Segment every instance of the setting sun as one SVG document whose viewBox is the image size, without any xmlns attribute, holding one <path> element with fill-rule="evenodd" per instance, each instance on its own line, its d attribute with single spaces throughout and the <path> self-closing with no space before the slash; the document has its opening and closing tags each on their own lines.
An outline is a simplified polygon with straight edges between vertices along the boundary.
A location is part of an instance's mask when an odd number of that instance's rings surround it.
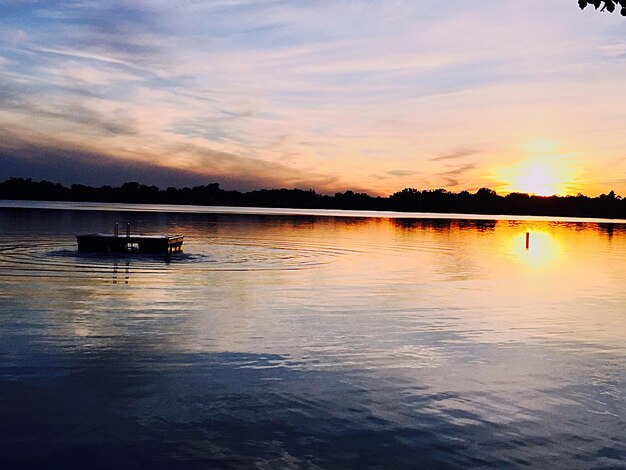
<svg viewBox="0 0 626 470">
<path fill-rule="evenodd" d="M 496 172 L 497 178 L 504 183 L 503 189 L 507 192 L 520 192 L 542 196 L 559 195 L 566 194 L 569 184 L 573 182 L 574 172 L 570 165 L 562 159 L 558 158 L 548 159 L 550 158 L 534 158 L 516 165 L 501 169 Z"/>
</svg>

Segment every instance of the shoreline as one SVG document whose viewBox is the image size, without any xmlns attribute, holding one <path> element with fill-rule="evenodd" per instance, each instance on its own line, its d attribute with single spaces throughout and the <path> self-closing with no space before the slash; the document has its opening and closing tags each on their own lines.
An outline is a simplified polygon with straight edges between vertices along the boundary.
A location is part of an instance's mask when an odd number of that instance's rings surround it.
<svg viewBox="0 0 626 470">
<path fill-rule="evenodd" d="M 477 220 L 516 221 L 544 221 L 553 222 L 626 224 L 626 219 L 615 219 L 591 217 L 576 217 L 537 215 L 485 214 L 430 212 L 379 211 L 355 209 L 309 209 L 241 206 L 211 206 L 191 205 L 124 203 L 90 202 L 58 201 L 16 200 L 0 199 L 0 208 L 13 209 L 60 210 L 140 212 L 159 212 L 182 213 L 240 215 L 279 216 L 357 217 L 370 218 L 405 219 Z"/>
</svg>

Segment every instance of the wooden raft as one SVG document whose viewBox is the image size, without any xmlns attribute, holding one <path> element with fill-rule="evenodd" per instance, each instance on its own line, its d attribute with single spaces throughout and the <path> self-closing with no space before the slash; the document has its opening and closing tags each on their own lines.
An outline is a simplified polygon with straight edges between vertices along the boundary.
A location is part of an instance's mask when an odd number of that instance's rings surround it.
<svg viewBox="0 0 626 470">
<path fill-rule="evenodd" d="M 78 252 L 112 252 L 135 253 L 159 253 L 170 254 L 174 252 L 182 251 L 182 248 L 184 236 L 180 235 L 171 236 L 165 235 L 130 235 L 130 225 L 127 226 L 127 231 L 126 236 L 119 236 L 117 223 L 113 234 L 89 234 L 77 236 Z"/>
<path fill-rule="evenodd" d="M 182 250 L 183 246 L 183 235 L 170 236 L 166 235 L 133 235 L 129 237 L 117 237 L 111 234 L 97 233 L 98 234 L 80 235 L 75 236 L 78 243 L 78 251 L 97 251 L 106 253 L 110 252 L 123 253 L 171 253 Z"/>
</svg>

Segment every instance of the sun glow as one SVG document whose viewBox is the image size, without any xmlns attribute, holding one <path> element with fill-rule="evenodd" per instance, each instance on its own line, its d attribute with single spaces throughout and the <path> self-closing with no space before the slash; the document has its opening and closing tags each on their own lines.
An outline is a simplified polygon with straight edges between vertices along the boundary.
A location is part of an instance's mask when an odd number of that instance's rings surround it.
<svg viewBox="0 0 626 470">
<path fill-rule="evenodd" d="M 560 244 L 553 236 L 546 232 L 540 231 L 528 231 L 528 245 L 526 245 L 526 232 L 521 232 L 515 235 L 510 242 L 510 248 L 518 262 L 534 269 L 539 269 L 546 268 L 553 264 L 558 258 L 561 252 L 561 248 Z"/>
<path fill-rule="evenodd" d="M 495 173 L 496 178 L 503 184 L 499 189 L 504 192 L 516 192 L 532 194 L 539 196 L 565 195 L 575 179 L 576 174 L 571 156 L 559 155 L 557 143 L 549 140 L 538 140 L 528 143 L 525 148 L 528 153 L 528 158 L 514 165 L 497 169 Z"/>
<path fill-rule="evenodd" d="M 574 181 L 575 171 L 567 159 L 558 157 L 536 157 L 506 168 L 502 168 L 496 171 L 496 178 L 505 184 L 501 189 L 505 192 L 519 192 L 543 196 L 558 195 L 562 195 L 567 194 L 569 185 Z"/>
</svg>

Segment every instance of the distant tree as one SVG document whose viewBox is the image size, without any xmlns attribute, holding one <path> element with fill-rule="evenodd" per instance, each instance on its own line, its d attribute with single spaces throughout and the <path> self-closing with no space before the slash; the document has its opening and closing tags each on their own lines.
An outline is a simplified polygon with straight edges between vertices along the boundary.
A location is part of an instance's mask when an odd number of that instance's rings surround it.
<svg viewBox="0 0 626 470">
<path fill-rule="evenodd" d="M 487 198 L 496 197 L 497 195 L 495 191 L 490 189 L 491 188 L 482 187 L 476 192 L 476 196 L 483 198 Z"/>
<path fill-rule="evenodd" d="M 589 5 L 593 6 L 596 10 L 602 7 L 600 11 L 607 11 L 611 13 L 615 11 L 617 6 L 620 6 L 620 12 L 622 16 L 626 16 L 626 0 L 578 0 L 578 4 L 581 10 L 586 8 Z"/>
</svg>

